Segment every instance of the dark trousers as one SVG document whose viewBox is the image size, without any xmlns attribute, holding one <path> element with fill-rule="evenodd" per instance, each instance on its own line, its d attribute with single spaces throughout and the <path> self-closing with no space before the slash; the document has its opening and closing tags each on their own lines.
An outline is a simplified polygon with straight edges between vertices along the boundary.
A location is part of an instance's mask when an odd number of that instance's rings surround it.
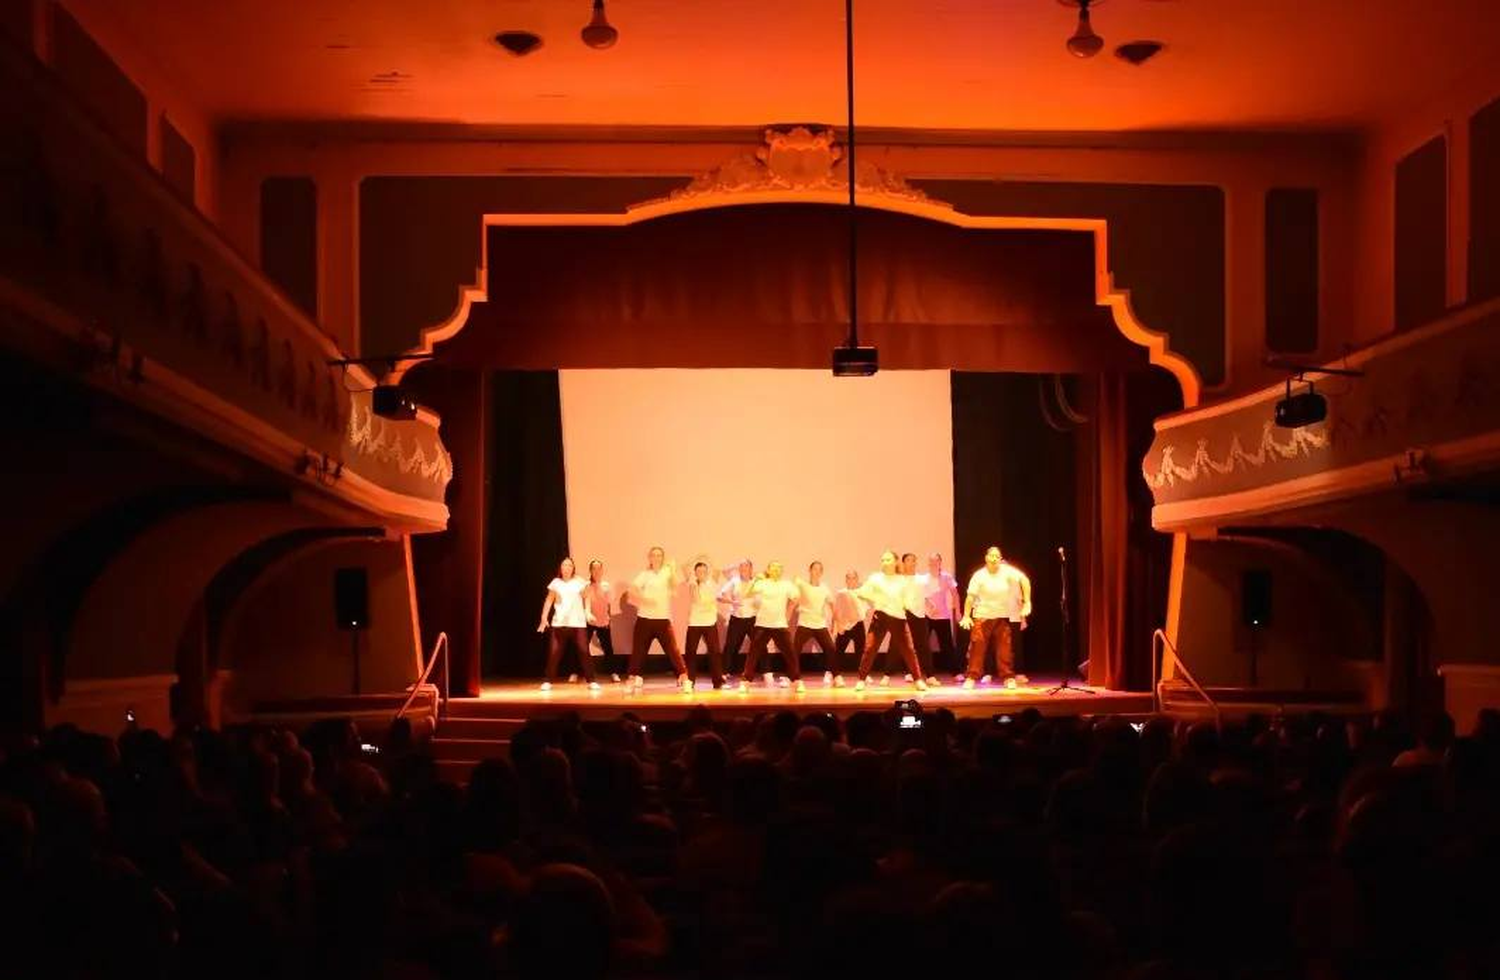
<svg viewBox="0 0 1500 980">
<path fill-rule="evenodd" d="M 602 669 L 607 673 L 618 673 L 618 663 L 613 648 L 611 630 L 609 624 L 597 625 L 587 625 L 586 630 L 587 634 L 586 641 L 591 641 L 597 636 L 602 653 L 601 660 Z"/>
<path fill-rule="evenodd" d="M 954 670 L 961 666 L 957 656 L 952 618 L 938 619 L 927 617 L 927 627 L 930 635 L 936 636 L 939 648 L 937 662 L 937 670 L 944 671 Z"/>
<path fill-rule="evenodd" d="M 994 646 L 996 669 L 994 677 L 1002 681 L 1015 675 L 1012 640 L 1013 627 L 1009 620 L 997 618 L 975 620 L 971 629 L 968 656 L 967 678 L 976 680 L 982 677 L 989 648 Z"/>
<path fill-rule="evenodd" d="M 564 645 L 571 647 L 579 658 L 582 676 L 591 683 L 594 679 L 593 665 L 588 650 L 584 627 L 560 627 L 554 626 L 549 628 L 549 639 L 545 675 L 545 679 L 550 682 L 556 679 L 557 669 Z"/>
<path fill-rule="evenodd" d="M 675 633 L 670 619 L 653 619 L 638 616 L 635 623 L 628 670 L 630 675 L 640 676 L 645 658 L 653 641 L 659 643 L 670 661 L 677 677 L 682 677 L 687 671 L 675 637 Z"/>
<path fill-rule="evenodd" d="M 753 616 L 729 616 L 723 650 L 724 661 L 733 672 L 735 663 L 740 657 L 744 643 L 749 640 L 753 631 L 755 621 Z"/>
<path fill-rule="evenodd" d="M 696 682 L 698 654 L 701 645 L 707 645 L 712 684 L 715 689 L 722 688 L 724 674 L 720 643 L 716 625 L 708 626 L 693 626 L 689 625 L 686 633 L 685 660 L 688 676 Z"/>
<path fill-rule="evenodd" d="M 866 630 L 864 622 L 860 622 L 848 629 L 839 633 L 835 640 L 835 647 L 838 656 L 842 656 L 847 648 L 852 646 L 853 660 L 856 665 L 862 661 L 866 645 Z M 830 670 L 837 670 L 831 663 L 825 667 Z"/>
<path fill-rule="evenodd" d="M 921 668 L 921 677 L 925 678 L 934 676 L 928 633 L 928 621 L 925 615 L 919 615 L 908 611 L 906 617 L 917 661 Z"/>
<path fill-rule="evenodd" d="M 775 628 L 755 626 L 742 677 L 748 681 L 754 676 L 756 664 L 761 654 L 765 652 L 770 642 L 774 641 L 785 662 L 786 672 L 790 679 L 794 681 L 800 680 L 800 670 L 796 648 L 792 645 L 790 629 L 783 627 Z"/>
<path fill-rule="evenodd" d="M 838 672 L 836 647 L 832 636 L 828 628 L 811 628 L 798 626 L 794 634 L 793 643 L 794 656 L 798 656 L 809 641 L 815 644 L 822 654 L 825 672 Z"/>
<path fill-rule="evenodd" d="M 876 611 L 872 620 L 868 642 L 858 670 L 860 680 L 867 678 L 882 639 L 889 635 L 892 650 L 898 653 L 914 678 L 921 676 L 921 669 L 916 659 L 906 619 Z"/>
</svg>

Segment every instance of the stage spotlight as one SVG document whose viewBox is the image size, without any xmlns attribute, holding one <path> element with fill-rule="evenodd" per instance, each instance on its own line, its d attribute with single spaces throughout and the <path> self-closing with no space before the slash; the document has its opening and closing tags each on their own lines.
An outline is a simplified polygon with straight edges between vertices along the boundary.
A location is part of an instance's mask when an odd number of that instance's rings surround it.
<svg viewBox="0 0 1500 980">
<path fill-rule="evenodd" d="M 586 45 L 595 49 L 605 49 L 614 45 L 618 38 L 618 30 L 609 23 L 606 17 L 604 0 L 594 0 L 592 19 L 580 32 L 581 38 Z"/>
<path fill-rule="evenodd" d="M 417 415 L 417 406 L 413 398 L 397 385 L 382 385 L 375 386 L 372 390 L 371 409 L 374 415 L 387 419 L 403 421 L 414 420 Z"/>
<path fill-rule="evenodd" d="M 832 372 L 835 377 L 870 377 L 878 372 L 878 349 L 873 346 L 840 346 L 834 348 L 832 354 Z"/>
<path fill-rule="evenodd" d="M 1276 426 L 1284 428 L 1298 428 L 1324 421 L 1327 416 L 1327 406 L 1326 399 L 1314 390 L 1310 383 L 1308 390 L 1294 395 L 1290 393 L 1290 382 L 1287 396 L 1276 403 L 1274 411 L 1274 419 Z"/>
</svg>

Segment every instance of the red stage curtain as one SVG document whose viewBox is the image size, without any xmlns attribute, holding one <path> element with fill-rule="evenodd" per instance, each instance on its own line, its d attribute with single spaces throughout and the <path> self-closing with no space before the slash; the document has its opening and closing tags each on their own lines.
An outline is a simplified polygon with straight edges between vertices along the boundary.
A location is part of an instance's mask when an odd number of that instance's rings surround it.
<svg viewBox="0 0 1500 980">
<path fill-rule="evenodd" d="M 1089 420 L 1086 436 L 1078 441 L 1079 516 L 1080 522 L 1079 546 L 1082 558 L 1079 580 L 1082 587 L 1082 626 L 1089 658 L 1088 683 L 1121 690 L 1129 686 L 1125 629 L 1127 602 L 1128 525 L 1129 515 L 1126 376 L 1106 373 L 1087 380 L 1085 404 Z"/>
<path fill-rule="evenodd" d="M 467 367 L 539 370 L 566 368 L 675 367 L 827 368 L 830 347 L 842 339 L 847 318 L 847 213 L 821 204 L 720 208 L 671 216 L 623 227 L 499 227 L 488 229 L 489 301 L 473 308 L 466 328 L 438 351 L 443 361 Z M 1072 373 L 1143 368 L 1146 352 L 1121 337 L 1108 310 L 1095 304 L 1093 235 L 1082 232 L 1038 230 L 975 230 L 873 209 L 860 213 L 860 318 L 863 341 L 880 346 L 882 367 Z"/>
</svg>

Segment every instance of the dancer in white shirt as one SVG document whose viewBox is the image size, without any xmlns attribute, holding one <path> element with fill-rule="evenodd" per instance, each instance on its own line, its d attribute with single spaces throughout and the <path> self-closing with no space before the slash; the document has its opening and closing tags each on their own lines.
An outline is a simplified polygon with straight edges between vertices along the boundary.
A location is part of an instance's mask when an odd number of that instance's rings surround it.
<svg viewBox="0 0 1500 980">
<path fill-rule="evenodd" d="M 649 549 L 647 568 L 638 573 L 626 591 L 638 609 L 629 661 L 627 683 L 639 690 L 644 682 L 641 672 L 651 642 L 659 643 L 676 671 L 678 683 L 684 692 L 691 692 L 692 686 L 676 638 L 671 618 L 671 606 L 673 594 L 681 583 L 681 578 L 675 563 L 665 557 L 664 551 L 660 546 Z"/>
<path fill-rule="evenodd" d="M 700 647 L 706 645 L 710 665 L 712 685 L 715 690 L 723 689 L 724 674 L 718 630 L 719 600 L 719 573 L 712 571 L 707 560 L 698 559 L 693 565 L 693 577 L 688 586 L 690 603 L 688 624 L 686 634 L 685 661 L 690 681 L 696 684 L 696 666 Z"/>
<path fill-rule="evenodd" d="M 749 641 L 754 628 L 756 612 L 756 602 L 749 594 L 749 589 L 755 579 L 752 562 L 747 558 L 739 562 L 736 572 L 720 589 L 719 600 L 728 604 L 728 620 L 723 650 L 724 663 L 732 673 L 736 670 L 735 662 L 740 656 L 744 644 Z"/>
<path fill-rule="evenodd" d="M 861 584 L 859 574 L 855 569 L 846 571 L 844 588 L 836 593 L 834 603 L 835 648 L 838 656 L 842 656 L 847 648 L 852 647 L 854 664 L 862 662 L 866 645 L 867 623 L 870 616 L 870 603 L 857 594 Z"/>
<path fill-rule="evenodd" d="M 575 574 L 575 565 L 571 557 L 565 557 L 560 563 L 558 576 L 549 582 L 537 632 L 546 632 L 550 626 L 546 664 L 541 690 L 549 691 L 555 679 L 563 645 L 567 645 L 575 651 L 580 663 L 581 671 L 592 690 L 598 690 L 585 637 L 586 615 L 582 596 L 587 582 Z"/>
<path fill-rule="evenodd" d="M 933 666 L 928 631 L 926 596 L 928 575 L 918 571 L 916 553 L 904 553 L 901 562 L 901 571 L 906 580 L 905 602 L 906 618 L 918 664 L 929 686 L 941 686 Z"/>
<path fill-rule="evenodd" d="M 1018 568 L 1004 561 L 999 546 L 992 546 L 985 552 L 985 565 L 974 573 L 969 582 L 960 628 L 971 630 L 967 674 L 963 687 L 971 690 L 982 674 L 988 649 L 993 644 L 995 648 L 996 676 L 1008 689 L 1017 687 L 1017 676 L 1014 669 L 1013 628 L 1025 629 L 1032 610 L 1029 578 Z"/>
<path fill-rule="evenodd" d="M 934 664 L 934 669 L 940 672 L 960 669 L 957 659 L 954 631 L 954 617 L 960 610 L 960 606 L 956 579 L 952 574 L 943 569 L 941 553 L 933 552 L 927 559 L 928 570 L 924 578 L 925 612 L 926 623 L 929 636 L 935 637 L 938 643 L 940 663 Z"/>
<path fill-rule="evenodd" d="M 788 625 L 789 614 L 800 593 L 795 583 L 782 579 L 782 564 L 776 560 L 768 563 L 765 576 L 755 579 L 751 584 L 749 593 L 758 603 L 751 643 L 739 686 L 741 691 L 746 691 L 760 655 L 766 651 L 770 642 L 774 641 L 785 662 L 788 675 L 799 692 L 805 691 L 805 686 L 800 677 L 800 668 Z M 768 682 L 773 678 L 768 674 Z"/>
<path fill-rule="evenodd" d="M 597 638 L 599 643 L 603 670 L 610 672 L 613 682 L 619 682 L 620 678 L 612 641 L 611 620 L 614 609 L 614 597 L 611 584 L 604 576 L 604 564 L 600 559 L 589 561 L 588 571 L 589 577 L 583 596 L 586 613 L 586 643 Z"/>
<path fill-rule="evenodd" d="M 871 666 L 883 638 L 890 635 L 891 647 L 901 656 L 913 678 L 919 691 L 926 691 L 928 687 L 916 659 L 906 621 L 906 594 L 908 583 L 905 577 L 899 574 L 896 554 L 888 550 L 881 555 L 881 571 L 872 574 L 856 591 L 857 596 L 870 602 L 874 609 L 867 645 L 860 663 L 856 692 L 864 690 Z"/>
<path fill-rule="evenodd" d="M 809 641 L 816 645 L 824 659 L 824 685 L 844 686 L 838 669 L 836 648 L 829 627 L 829 613 L 833 604 L 831 590 L 821 582 L 825 571 L 821 561 L 813 561 L 809 567 L 807 580 L 799 578 L 794 582 L 798 590 L 796 627 L 792 643 L 794 657 L 800 657 L 801 652 Z"/>
</svg>

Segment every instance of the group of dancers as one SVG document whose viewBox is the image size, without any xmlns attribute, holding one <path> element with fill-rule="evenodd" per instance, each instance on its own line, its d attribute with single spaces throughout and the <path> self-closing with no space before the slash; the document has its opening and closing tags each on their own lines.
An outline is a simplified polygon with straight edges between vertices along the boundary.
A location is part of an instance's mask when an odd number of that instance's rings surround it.
<svg viewBox="0 0 1500 980">
<path fill-rule="evenodd" d="M 993 545 L 985 553 L 984 564 L 971 575 L 960 606 L 957 580 L 943 568 L 940 554 L 928 555 L 926 572 L 919 572 L 917 554 L 882 553 L 879 570 L 863 580 L 855 569 L 845 572 L 845 586 L 835 591 L 825 584 L 823 563 L 813 560 L 804 576 L 787 577 L 782 562 L 773 560 L 758 574 L 749 558 L 728 569 L 718 569 L 704 556 L 683 570 L 658 547 L 650 548 L 645 567 L 616 595 L 599 560 L 590 561 L 587 577 L 579 576 L 572 558 L 563 558 L 557 576 L 549 582 L 537 631 L 550 634 L 543 691 L 551 689 L 564 648 L 573 649 L 590 689 L 599 690 L 588 646 L 596 638 L 608 664 L 614 660 L 610 623 L 624 603 L 636 609 L 625 684 L 631 691 L 643 687 L 642 666 L 653 642 L 668 656 L 683 693 L 695 690 L 700 651 L 707 652 L 711 684 L 717 691 L 731 686 L 724 662 L 749 644 L 738 679 L 738 691 L 748 691 L 761 658 L 773 644 L 783 661 L 788 683 L 805 692 L 799 660 L 801 652 L 811 644 L 824 656 L 824 685 L 844 687 L 838 660 L 852 649 L 858 668 L 854 690 L 864 691 L 884 640 L 906 668 L 906 678 L 920 692 L 941 684 L 930 648 L 933 638 L 947 664 L 957 659 L 954 626 L 969 632 L 967 665 L 959 676 L 965 690 L 991 678 L 984 665 L 993 650 L 996 680 L 1008 688 L 1026 682 L 1014 669 L 1014 631 L 1025 629 L 1032 610 L 1030 579 Z M 685 584 L 689 608 L 684 649 L 679 647 L 672 619 L 673 599 Z M 720 618 L 728 618 L 722 644 L 719 631 Z M 766 684 L 775 685 L 775 674 L 765 673 Z"/>
</svg>

